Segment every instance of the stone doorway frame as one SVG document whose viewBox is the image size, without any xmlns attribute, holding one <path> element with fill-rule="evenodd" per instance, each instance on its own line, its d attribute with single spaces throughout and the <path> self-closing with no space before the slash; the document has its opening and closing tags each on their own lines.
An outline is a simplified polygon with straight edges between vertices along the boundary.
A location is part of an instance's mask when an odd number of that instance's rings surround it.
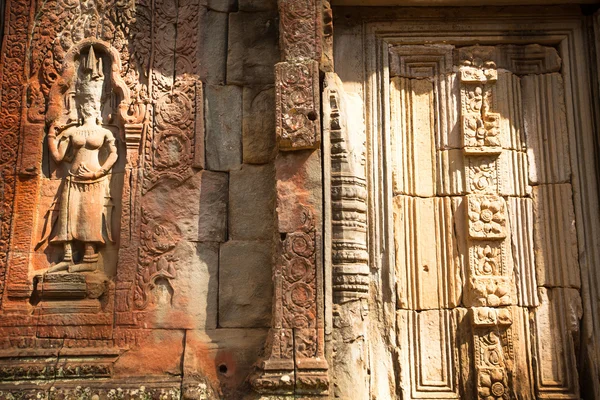
<svg viewBox="0 0 600 400">
<path fill-rule="evenodd" d="M 369 239 L 370 267 L 376 291 L 370 295 L 378 302 L 388 305 L 377 311 L 381 320 L 391 320 L 394 309 L 394 267 L 393 252 L 384 250 L 394 247 L 390 224 L 392 212 L 390 203 L 391 176 L 378 177 L 377 172 L 390 162 L 389 147 L 389 108 L 387 87 L 388 45 L 438 43 L 442 36 L 450 44 L 537 44 L 557 46 L 564 61 L 563 74 L 566 89 L 568 129 L 572 160 L 579 160 L 572 167 L 579 256 L 582 273 L 582 295 L 584 306 L 582 346 L 587 352 L 584 362 L 587 373 L 583 378 L 597 377 L 600 338 L 597 334 L 600 322 L 595 302 L 598 297 L 600 278 L 596 267 L 600 261 L 600 242 L 597 235 L 600 224 L 600 215 L 598 205 L 598 153 L 597 145 L 598 103 L 596 99 L 599 78 L 593 72 L 597 60 L 593 58 L 594 42 L 588 39 L 592 20 L 573 11 L 573 7 L 524 7 L 512 9 L 513 13 L 499 8 L 402 8 L 383 8 L 366 12 L 364 8 L 334 8 L 336 34 L 353 35 L 358 44 L 351 49 L 346 46 L 344 57 L 362 66 L 363 75 L 350 74 L 350 69 L 336 64 L 336 71 L 343 82 L 352 82 L 348 85 L 364 92 L 368 155 L 369 207 Z M 600 386 L 595 379 L 590 388 L 598 397 Z M 350 21 L 357 26 L 355 30 L 344 26 L 344 21 Z M 597 39 L 598 15 L 593 20 Z M 536 27 L 535 31 L 523 29 L 525 25 Z M 385 387 L 383 380 L 371 387 Z M 393 346 L 394 337 L 386 345 Z"/>
</svg>

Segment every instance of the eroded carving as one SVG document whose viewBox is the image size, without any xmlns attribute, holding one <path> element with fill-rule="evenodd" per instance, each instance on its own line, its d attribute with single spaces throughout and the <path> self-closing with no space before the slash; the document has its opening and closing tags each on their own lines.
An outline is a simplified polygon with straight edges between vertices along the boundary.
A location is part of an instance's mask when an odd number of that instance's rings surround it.
<svg viewBox="0 0 600 400">
<path fill-rule="evenodd" d="M 320 142 L 319 103 L 319 80 L 318 63 L 314 61 L 292 63 L 283 62 L 276 65 L 276 114 L 277 122 L 276 126 L 279 145 L 280 150 L 298 150 L 317 147 Z"/>
</svg>

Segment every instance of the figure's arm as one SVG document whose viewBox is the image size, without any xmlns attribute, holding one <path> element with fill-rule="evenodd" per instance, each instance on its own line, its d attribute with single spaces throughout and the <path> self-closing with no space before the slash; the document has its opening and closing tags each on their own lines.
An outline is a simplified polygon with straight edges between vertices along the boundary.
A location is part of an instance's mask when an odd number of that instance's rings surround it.
<svg viewBox="0 0 600 400">
<path fill-rule="evenodd" d="M 56 134 L 57 130 L 55 126 L 51 124 L 47 137 L 49 150 L 51 155 L 55 162 L 59 163 L 63 161 L 68 148 L 69 142 L 69 137 L 68 133 L 59 135 L 61 139 L 58 139 Z"/>
<path fill-rule="evenodd" d="M 107 131 L 105 138 L 105 142 L 109 148 L 109 155 L 104 163 L 100 169 L 95 174 L 95 178 L 101 177 L 108 173 L 108 172 L 113 166 L 117 160 L 118 156 L 117 152 L 116 141 L 114 137 L 110 131 Z"/>
</svg>

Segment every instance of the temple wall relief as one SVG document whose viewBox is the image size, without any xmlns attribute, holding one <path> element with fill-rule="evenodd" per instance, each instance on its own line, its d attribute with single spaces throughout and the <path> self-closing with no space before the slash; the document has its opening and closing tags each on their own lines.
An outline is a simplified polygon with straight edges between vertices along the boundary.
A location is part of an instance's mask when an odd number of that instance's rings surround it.
<svg viewBox="0 0 600 400">
<path fill-rule="evenodd" d="M 0 397 L 19 396 L 74 398 L 128 396 L 132 398 L 236 398 L 250 390 L 246 379 L 261 354 L 271 319 L 271 262 L 275 253 L 275 142 L 273 65 L 278 53 L 275 3 L 269 1 L 234 4 L 223 2 L 55 0 L 9 2 L 4 35 L 1 82 L 2 146 L 6 148 L 1 183 L 3 200 L 2 257 L 0 272 Z M 314 220 L 306 219 L 306 231 L 295 233 L 301 243 L 307 234 L 315 244 Z M 246 54 L 260 44 L 261 57 L 250 61 Z"/>
<path fill-rule="evenodd" d="M 548 14 L 537 19 L 525 9 L 524 15 L 544 33 L 526 43 L 510 44 L 521 25 L 509 21 L 517 14 L 480 14 L 473 9 L 452 17 L 454 25 L 450 31 L 442 20 L 449 15 L 444 9 L 433 13 L 425 23 L 418 10 L 365 13 L 358 9 L 334 8 L 338 14 L 334 44 L 335 68 L 344 91 L 363 98 L 367 131 L 367 178 L 371 300 L 369 340 L 370 393 L 383 398 L 559 398 L 594 398 L 596 387 L 593 363 L 596 336 L 580 336 L 586 325 L 585 302 L 589 292 L 582 290 L 581 277 L 595 253 L 595 239 L 582 233 L 596 223 L 597 192 L 581 192 L 581 179 L 594 164 L 582 143 L 593 137 L 586 76 L 576 15 L 563 16 L 560 25 L 572 30 L 554 41 L 544 39 L 556 33 L 553 26 L 544 26 Z M 474 46 L 452 33 L 465 28 L 481 44 Z M 501 31 L 505 36 L 499 41 L 492 33 Z M 340 379 L 353 380 L 349 373 Z M 393 335 L 385 329 L 394 326 Z"/>
</svg>

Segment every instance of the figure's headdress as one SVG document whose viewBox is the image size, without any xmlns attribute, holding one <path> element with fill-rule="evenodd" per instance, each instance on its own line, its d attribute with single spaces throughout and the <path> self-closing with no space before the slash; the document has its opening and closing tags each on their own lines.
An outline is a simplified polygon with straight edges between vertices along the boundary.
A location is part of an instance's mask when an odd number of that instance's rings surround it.
<svg viewBox="0 0 600 400">
<path fill-rule="evenodd" d="M 103 71 L 102 58 L 97 59 L 94 50 L 93 46 L 90 46 L 90 50 L 89 50 L 88 54 L 83 63 L 83 71 L 85 74 L 89 74 L 89 80 L 103 80 L 104 76 Z"/>
<path fill-rule="evenodd" d="M 80 107 L 87 103 L 93 103 L 98 114 L 97 118 L 100 118 L 100 108 L 102 96 L 104 81 L 103 65 L 102 58 L 96 56 L 93 46 L 90 46 L 87 56 L 82 54 L 79 68 L 75 96 Z"/>
</svg>

